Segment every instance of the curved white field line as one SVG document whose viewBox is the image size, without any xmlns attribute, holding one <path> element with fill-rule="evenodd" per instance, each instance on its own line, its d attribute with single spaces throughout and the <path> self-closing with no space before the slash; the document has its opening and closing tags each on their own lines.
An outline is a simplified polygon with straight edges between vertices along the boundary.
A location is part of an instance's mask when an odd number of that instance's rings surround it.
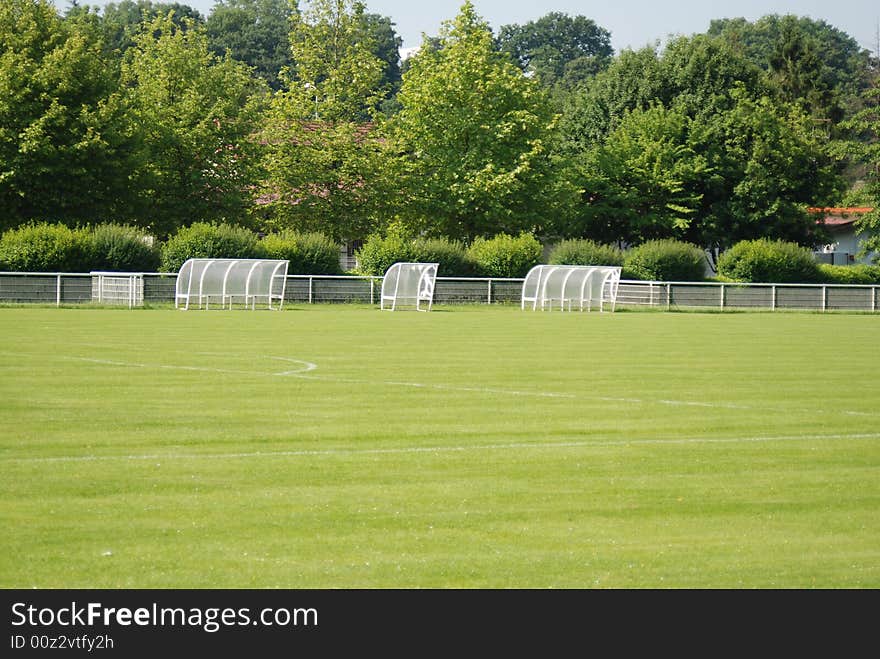
<svg viewBox="0 0 880 659">
<path fill-rule="evenodd" d="M 42 463 L 63 462 L 176 460 L 278 458 L 291 457 L 327 457 L 342 456 L 444 453 L 526 450 L 558 450 L 584 448 L 605 448 L 656 445 L 702 445 L 744 443 L 763 443 L 805 441 L 852 441 L 880 439 L 880 433 L 852 433 L 848 434 L 817 434 L 715 438 L 698 437 L 684 438 L 666 438 L 549 442 L 518 442 L 498 444 L 350 449 L 325 449 L 215 453 L 182 453 L 127 455 L 101 455 L 38 457 L 1 457 L 0 462 L 13 463 Z"/>
<path fill-rule="evenodd" d="M 110 366 L 153 369 L 194 371 L 227 374 L 242 374 L 262 376 L 290 376 L 309 372 L 319 368 L 316 364 L 306 361 L 284 357 L 268 356 L 259 356 L 254 359 L 266 359 L 285 362 L 299 365 L 299 368 L 277 372 L 236 369 L 170 364 L 129 362 L 125 361 L 73 356 L 59 356 L 58 358 L 67 360 L 78 361 Z"/>
</svg>

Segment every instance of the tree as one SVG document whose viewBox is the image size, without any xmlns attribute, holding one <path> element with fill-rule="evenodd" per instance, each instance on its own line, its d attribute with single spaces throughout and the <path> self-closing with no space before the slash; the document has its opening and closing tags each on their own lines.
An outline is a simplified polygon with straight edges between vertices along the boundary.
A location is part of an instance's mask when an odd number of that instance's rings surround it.
<svg viewBox="0 0 880 659">
<path fill-rule="evenodd" d="M 527 78 L 505 55 L 494 48 L 491 32 L 469 1 L 464 3 L 457 17 L 443 26 L 440 49 L 423 49 L 412 60 L 398 96 L 402 109 L 390 121 L 391 147 L 403 156 L 397 161 L 401 168 L 400 179 L 407 195 L 400 210 L 407 222 L 423 232 L 467 239 L 504 232 L 513 233 L 541 227 L 552 212 L 554 178 L 549 146 L 555 119 L 546 94 L 535 80 Z"/>
<path fill-rule="evenodd" d="M 637 51 L 626 50 L 613 60 L 608 68 L 591 79 L 567 100 L 560 123 L 561 147 L 567 154 L 576 154 L 600 144 L 626 114 L 635 109 L 646 109 L 653 102 L 667 103 L 669 99 L 662 73 L 660 61 L 654 48 L 646 47 Z"/>
<path fill-rule="evenodd" d="M 880 75 L 874 78 L 873 86 L 864 92 L 864 107 L 847 122 L 846 128 L 852 131 L 860 139 L 849 141 L 849 153 L 864 164 L 864 187 L 858 193 L 872 204 L 873 211 L 860 217 L 856 224 L 856 229 L 865 234 L 866 239 L 862 244 L 862 251 L 876 253 L 875 261 L 880 262 Z"/>
<path fill-rule="evenodd" d="M 173 21 L 180 29 L 185 29 L 188 21 L 195 25 L 203 25 L 205 20 L 199 12 L 188 5 L 180 3 L 156 2 L 149 0 L 123 0 L 119 3 L 111 2 L 104 5 L 101 13 L 105 47 L 109 53 L 124 54 L 127 49 L 134 45 L 135 37 L 145 23 L 158 17 L 173 14 Z M 90 7 L 86 6 L 74 7 L 68 12 L 68 17 L 75 17 L 77 12 L 88 11 Z"/>
<path fill-rule="evenodd" d="M 373 47 L 373 54 L 383 63 L 382 76 L 378 84 L 379 89 L 385 90 L 386 100 L 391 98 L 398 92 L 402 79 L 400 53 L 402 40 L 394 30 L 394 25 L 390 18 L 368 13 L 362 16 Z"/>
<path fill-rule="evenodd" d="M 843 182 L 827 149 L 826 138 L 814 130 L 814 124 L 801 108 L 765 97 L 755 100 L 740 86 L 730 90 L 734 106 L 727 112 L 700 116 L 691 125 L 688 146 L 705 158 L 709 172 L 697 189 L 702 195 L 701 209 L 686 238 L 698 244 L 722 250 L 741 240 L 764 238 L 784 240 L 810 246 L 819 243 L 819 228 L 807 211 L 808 206 L 826 205 L 842 191 Z"/>
<path fill-rule="evenodd" d="M 290 39 L 295 66 L 290 72 L 283 91 L 276 94 L 262 134 L 266 175 L 260 186 L 263 224 L 268 229 L 290 228 L 301 231 L 319 231 L 340 240 L 362 238 L 374 229 L 379 200 L 384 196 L 385 167 L 381 161 L 381 142 L 373 118 L 384 95 L 381 86 L 384 64 L 374 53 L 375 47 L 360 3 L 346 0 L 315 0 L 307 10 L 294 17 Z"/>
<path fill-rule="evenodd" d="M 256 129 L 263 91 L 244 65 L 229 58 L 218 59 L 209 52 L 206 34 L 189 21 L 187 30 L 178 29 L 170 15 L 152 20 L 138 36 L 124 64 L 121 97 L 127 109 L 131 127 L 136 127 L 141 143 L 142 166 L 133 177 L 145 206 L 145 223 L 160 237 L 196 221 L 244 222 L 251 204 L 250 184 L 256 177 L 253 133 Z"/>
<path fill-rule="evenodd" d="M 700 208 L 699 182 L 708 174 L 705 159 L 688 146 L 689 119 L 681 112 L 655 105 L 646 110 L 636 109 L 628 113 L 603 144 L 583 153 L 578 161 L 585 203 L 581 207 L 575 220 L 562 227 L 559 233 L 568 237 L 588 236 L 600 242 L 636 244 L 659 238 L 683 238 Z"/>
<path fill-rule="evenodd" d="M 523 71 L 536 75 L 545 86 L 552 86 L 565 80 L 567 72 L 587 69 L 597 71 L 606 66 L 613 53 L 610 31 L 600 27 L 592 20 L 583 16 L 572 17 L 560 12 L 551 12 L 535 21 L 531 21 L 523 25 L 505 25 L 500 28 L 497 40 L 498 47 L 504 52 L 509 53 Z"/>
<path fill-rule="evenodd" d="M 386 90 L 381 87 L 384 64 L 375 54 L 376 47 L 361 2 L 350 0 L 313 0 L 307 9 L 293 15 L 290 40 L 294 65 L 291 71 L 286 96 L 299 107 L 314 104 L 314 117 L 327 121 L 365 121 L 373 118 Z"/>
<path fill-rule="evenodd" d="M 859 96 L 867 86 L 870 67 L 870 54 L 853 38 L 823 21 L 802 16 L 770 14 L 752 22 L 739 18 L 712 21 L 708 33 L 711 37 L 723 40 L 764 71 L 782 99 L 800 104 L 822 129 L 836 136 L 841 122 L 857 108 Z"/>
<path fill-rule="evenodd" d="M 118 107 L 108 100 L 116 84 L 113 66 L 105 59 L 100 38 L 88 20 L 62 21 L 50 0 L 11 0 L 0 4 L 0 209 L 0 226 L 10 227 L 32 220 L 59 221 L 74 225 L 112 216 L 126 208 L 129 197 L 127 189 L 129 141 L 123 129 Z"/>
<path fill-rule="evenodd" d="M 288 0 L 220 0 L 215 6 L 206 23 L 210 49 L 215 55 L 222 57 L 228 52 L 233 59 L 243 62 L 253 68 L 255 74 L 266 80 L 271 89 L 281 88 L 281 69 L 291 65 L 289 35 L 292 12 Z"/>
</svg>

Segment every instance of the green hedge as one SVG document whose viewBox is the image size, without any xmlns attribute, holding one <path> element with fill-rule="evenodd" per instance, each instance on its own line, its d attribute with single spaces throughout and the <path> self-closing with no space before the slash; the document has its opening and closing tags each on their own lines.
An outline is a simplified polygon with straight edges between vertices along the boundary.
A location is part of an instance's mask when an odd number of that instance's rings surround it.
<svg viewBox="0 0 880 659">
<path fill-rule="evenodd" d="M 530 269 L 541 262 L 543 249 L 540 243 L 532 234 L 524 233 L 516 237 L 506 234 L 499 234 L 492 238 L 476 238 L 468 249 L 468 256 L 475 265 L 477 275 L 489 277 L 508 278 L 524 277 Z"/>
<path fill-rule="evenodd" d="M 73 229 L 61 224 L 44 223 L 30 224 L 6 231 L 0 238 L 0 268 L 7 271 L 36 272 L 88 272 L 93 269 L 91 265 L 91 242 L 89 232 L 84 229 Z"/>
<path fill-rule="evenodd" d="M 357 252 L 359 274 L 379 276 L 383 275 L 391 265 L 397 262 L 435 262 L 439 264 L 438 276 L 467 276 L 475 274 L 475 267 L 470 259 L 466 248 L 461 242 L 442 238 L 412 238 L 403 227 L 393 226 L 384 234 L 372 235 Z"/>
<path fill-rule="evenodd" d="M 475 274 L 475 265 L 469 257 L 465 245 L 459 241 L 450 240 L 446 238 L 420 238 L 413 241 L 411 247 L 411 258 L 413 262 L 439 263 L 438 276 L 471 276 Z"/>
<path fill-rule="evenodd" d="M 860 285 L 880 285 L 880 266 L 876 265 L 839 265 L 819 264 L 819 270 L 822 283 Z"/>
<path fill-rule="evenodd" d="M 706 257 L 704 251 L 693 244 L 668 239 L 648 241 L 628 251 L 625 256 L 622 277 L 628 279 L 663 281 L 701 281 L 705 279 L 706 271 Z"/>
<path fill-rule="evenodd" d="M 289 260 L 288 274 L 314 275 L 336 275 L 342 273 L 339 261 L 340 246 L 322 233 L 300 233 L 290 230 L 286 230 L 276 233 L 267 234 L 261 241 L 262 247 L 267 258 Z"/>
<path fill-rule="evenodd" d="M 622 266 L 624 262 L 624 251 L 613 245 L 602 244 L 586 239 L 572 239 L 561 241 L 553 247 L 549 255 L 548 262 L 554 265 L 577 265 Z"/>
<path fill-rule="evenodd" d="M 794 243 L 777 240 L 759 239 L 739 242 L 721 254 L 718 260 L 718 275 L 729 280 L 754 283 L 814 283 L 822 281 L 822 274 L 811 250 Z"/>
<path fill-rule="evenodd" d="M 140 229 L 127 225 L 103 224 L 95 227 L 89 232 L 90 270 L 97 270 L 131 272 L 156 272 L 160 265 L 160 250 L 155 244 L 153 238 Z"/>
<path fill-rule="evenodd" d="M 246 228 L 225 224 L 195 223 L 188 227 L 182 228 L 164 243 L 161 250 L 161 269 L 168 272 L 177 272 L 184 262 L 190 258 L 265 258 L 265 250 L 257 235 Z"/>
<path fill-rule="evenodd" d="M 358 264 L 358 272 L 363 275 L 382 276 L 390 266 L 397 262 L 408 262 L 413 260 L 412 240 L 402 228 L 395 226 L 391 226 L 384 235 L 378 234 L 371 235 L 356 253 Z"/>
</svg>

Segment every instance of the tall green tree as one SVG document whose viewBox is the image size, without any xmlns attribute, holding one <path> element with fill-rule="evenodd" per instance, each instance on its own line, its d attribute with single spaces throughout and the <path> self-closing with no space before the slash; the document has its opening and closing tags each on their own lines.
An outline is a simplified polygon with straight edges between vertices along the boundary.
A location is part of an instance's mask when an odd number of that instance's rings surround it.
<svg viewBox="0 0 880 659">
<path fill-rule="evenodd" d="M 289 35 L 292 10 L 288 0 L 218 0 L 206 22 L 210 48 L 215 55 L 222 57 L 228 52 L 231 57 L 252 67 L 256 75 L 262 77 L 272 89 L 279 89 L 281 85 L 281 70 L 291 65 Z"/>
<path fill-rule="evenodd" d="M 112 217 L 126 207 L 130 144 L 118 108 L 109 100 L 117 82 L 112 64 L 105 59 L 100 38 L 89 21 L 62 21 L 51 0 L 9 0 L 0 4 L 0 210 L 0 227 L 13 226 L 31 220 L 59 221 L 72 224 L 103 220 Z"/>
<path fill-rule="evenodd" d="M 339 240 L 362 238 L 373 231 L 380 200 L 384 195 L 385 167 L 381 159 L 382 148 L 374 119 L 384 95 L 382 84 L 384 64 L 377 56 L 362 4 L 348 0 L 315 0 L 303 11 L 294 15 L 290 39 L 294 66 L 289 72 L 283 90 L 276 94 L 262 134 L 266 175 L 260 186 L 263 226 L 269 229 L 291 228 L 303 231 L 320 231 Z"/>
<path fill-rule="evenodd" d="M 418 230 L 462 239 L 541 228 L 553 210 L 554 170 L 549 147 L 555 120 L 546 92 L 494 47 L 491 31 L 470 2 L 465 2 L 456 18 L 443 26 L 440 49 L 424 49 L 413 58 L 398 96 L 402 110 L 391 119 L 392 148 L 404 156 L 399 162 L 407 200 L 400 212 Z"/>
<path fill-rule="evenodd" d="M 849 35 L 823 21 L 804 16 L 769 14 L 753 22 L 741 18 L 716 20 L 711 22 L 708 35 L 726 42 L 763 70 L 781 98 L 786 101 L 798 103 L 814 120 L 818 127 L 834 136 L 839 136 L 840 122 L 857 110 L 859 96 L 869 85 L 870 53 Z"/>
<path fill-rule="evenodd" d="M 576 160 L 581 176 L 579 183 L 583 190 L 584 200 L 575 217 L 565 223 L 558 233 L 570 237 L 588 236 L 600 242 L 636 244 L 659 238 L 683 238 L 697 216 L 702 197 L 699 182 L 709 174 L 705 159 L 688 145 L 690 119 L 682 112 L 655 105 L 646 110 L 636 109 L 628 113 L 603 144 L 586 151 Z"/>
<path fill-rule="evenodd" d="M 186 29 L 187 22 L 197 25 L 204 25 L 205 19 L 202 14 L 187 4 L 176 2 L 155 2 L 151 0 L 122 0 L 118 2 L 110 2 L 101 7 L 101 25 L 104 36 L 104 43 L 107 51 L 121 55 L 134 44 L 135 38 L 145 22 L 151 21 L 157 17 L 173 14 L 173 20 L 179 28 Z M 92 8 L 87 4 L 72 6 L 67 13 L 67 17 L 74 17 L 83 12 L 89 12 Z"/>
<path fill-rule="evenodd" d="M 741 240 L 767 238 L 796 242 L 806 246 L 816 245 L 820 238 L 815 221 L 806 211 L 809 206 L 826 205 L 839 195 L 844 185 L 833 160 L 828 154 L 827 138 L 815 131 L 813 122 L 800 107 L 764 97 L 755 100 L 740 86 L 730 90 L 734 106 L 727 112 L 701 116 L 691 124 L 689 146 L 705 158 L 709 171 L 696 190 L 703 195 L 697 222 L 692 223 L 688 238 L 693 242 L 722 250 Z"/>
<path fill-rule="evenodd" d="M 562 12 L 551 12 L 540 18 L 522 25 L 512 24 L 501 26 L 496 42 L 502 51 L 510 54 L 523 71 L 536 75 L 546 87 L 564 82 L 568 74 L 577 71 L 588 71 L 597 72 L 607 65 L 613 53 L 610 32 L 599 26 L 591 19 L 580 15 L 572 17 Z"/>
<path fill-rule="evenodd" d="M 858 194 L 872 206 L 874 211 L 863 216 L 857 221 L 856 228 L 864 234 L 866 238 L 862 245 L 865 254 L 872 251 L 875 255 L 874 260 L 880 264 L 880 74 L 875 79 L 872 86 L 863 93 L 864 107 L 848 121 L 846 127 L 859 139 L 853 139 L 848 144 L 850 155 L 863 165 L 864 186 Z"/>
<path fill-rule="evenodd" d="M 140 137 L 142 165 L 133 178 L 144 204 L 144 223 L 158 235 L 163 236 L 195 221 L 245 222 L 252 202 L 251 184 L 257 177 L 254 170 L 258 162 L 254 151 L 258 146 L 252 136 L 258 124 L 264 90 L 250 74 L 246 66 L 227 57 L 220 60 L 210 52 L 205 31 L 190 23 L 187 30 L 178 29 L 170 15 L 152 20 L 138 36 L 124 64 L 121 97 L 127 109 L 130 123 Z"/>
</svg>

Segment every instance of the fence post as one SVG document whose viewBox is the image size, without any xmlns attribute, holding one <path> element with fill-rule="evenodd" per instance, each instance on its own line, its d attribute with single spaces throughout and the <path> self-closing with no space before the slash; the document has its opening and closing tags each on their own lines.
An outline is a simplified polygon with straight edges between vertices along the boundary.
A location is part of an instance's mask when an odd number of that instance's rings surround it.
<svg viewBox="0 0 880 659">
<path fill-rule="evenodd" d="M 308 292 L 308 300 L 309 304 L 313 304 L 313 277 L 309 275 L 308 283 L 309 281 Z"/>
<path fill-rule="evenodd" d="M 490 278 L 487 283 L 487 302 L 490 306 L 492 303 L 492 281 Z"/>
<path fill-rule="evenodd" d="M 61 275 L 57 273 L 56 278 L 56 306 L 60 307 L 61 303 Z"/>
<path fill-rule="evenodd" d="M 666 289 L 667 299 L 666 304 L 667 312 L 671 307 L 671 283 L 667 283 L 666 285 Z"/>
<path fill-rule="evenodd" d="M 822 288 L 822 310 L 823 312 L 827 310 L 827 287 L 823 285 Z"/>
<path fill-rule="evenodd" d="M 720 287 L 720 309 L 724 311 L 725 305 L 725 285 L 722 283 Z"/>
<path fill-rule="evenodd" d="M 777 305 L 777 288 L 775 284 L 771 287 L 772 292 L 771 299 L 771 310 L 775 312 Z"/>
</svg>

